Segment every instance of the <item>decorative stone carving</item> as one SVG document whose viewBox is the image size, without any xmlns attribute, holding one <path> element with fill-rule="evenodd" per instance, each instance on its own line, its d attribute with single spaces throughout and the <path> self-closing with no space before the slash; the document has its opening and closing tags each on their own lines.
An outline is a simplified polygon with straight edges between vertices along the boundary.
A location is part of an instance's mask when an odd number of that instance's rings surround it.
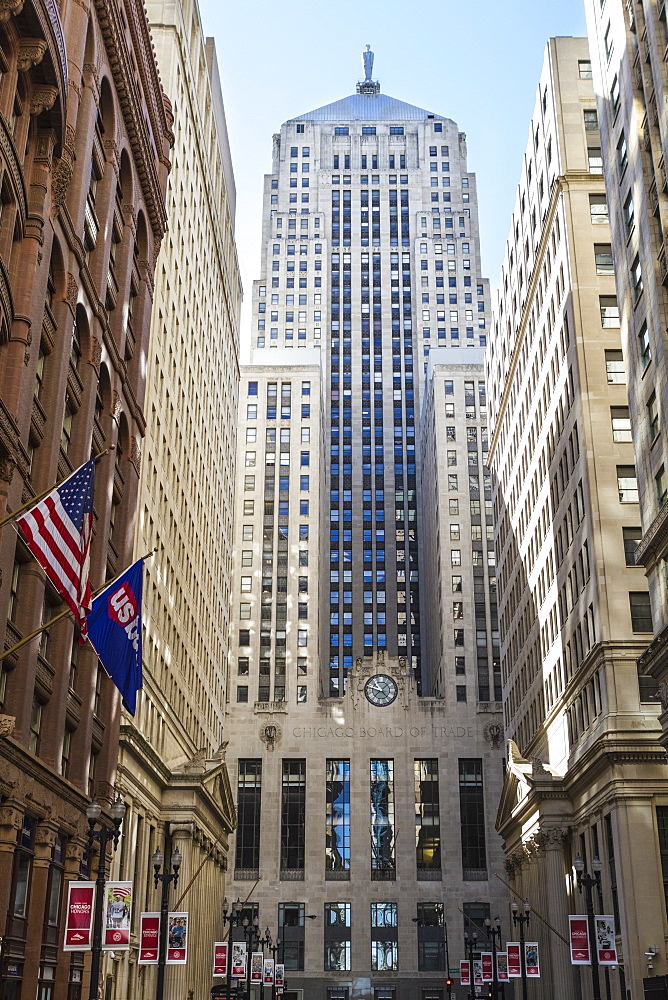
<svg viewBox="0 0 668 1000">
<path fill-rule="evenodd" d="M 657 695 L 660 701 L 663 711 L 668 710 L 668 681 L 663 681 L 658 687 Z"/>
<path fill-rule="evenodd" d="M 223 741 L 216 752 L 215 756 L 220 762 L 225 762 L 226 758 L 226 751 L 230 741 Z"/>
<path fill-rule="evenodd" d="M 537 844 L 542 851 L 556 849 L 561 850 L 565 841 L 568 836 L 568 829 L 559 827 L 541 828 L 532 838 Z"/>
<path fill-rule="evenodd" d="M 138 478 L 140 474 L 141 456 L 141 451 L 140 446 L 135 436 L 131 436 L 129 460 L 135 470 Z"/>
<path fill-rule="evenodd" d="M 282 737 L 282 729 L 277 723 L 269 723 L 264 725 L 260 729 L 259 736 L 263 743 L 265 743 L 269 751 L 273 751 Z"/>
<path fill-rule="evenodd" d="M 66 198 L 73 171 L 71 159 L 68 155 L 64 155 L 58 159 L 53 168 L 51 178 L 52 209 L 56 210 L 60 209 L 64 203 Z"/>
<path fill-rule="evenodd" d="M 112 404 L 111 408 L 112 416 L 115 421 L 118 421 L 122 410 L 122 405 L 120 396 L 117 390 L 114 389 L 112 393 Z"/>
<path fill-rule="evenodd" d="M 72 312 L 75 313 L 76 309 L 78 294 L 78 286 L 76 280 L 72 274 L 68 271 L 67 279 L 67 283 L 65 295 L 65 300 L 68 304 Z"/>
<path fill-rule="evenodd" d="M 15 467 L 16 467 L 16 462 L 14 458 L 10 456 L 5 456 L 0 459 L 0 480 L 11 484 Z"/>
<path fill-rule="evenodd" d="M 53 106 L 58 95 L 58 90 L 55 86 L 39 85 L 31 92 L 30 109 L 30 114 L 37 116 L 46 110 L 50 110 Z"/>
<path fill-rule="evenodd" d="M 531 758 L 532 772 L 532 778 L 551 777 L 550 772 L 547 771 L 542 760 L 537 757 Z"/>
<path fill-rule="evenodd" d="M 25 72 L 41 62 L 47 49 L 47 44 L 46 40 L 39 38 L 22 38 L 18 40 L 17 51 L 17 66 L 20 71 Z"/>
<path fill-rule="evenodd" d="M 503 739 L 503 726 L 499 723 L 487 723 L 483 729 L 483 736 L 490 746 L 495 749 L 500 745 Z"/>
<path fill-rule="evenodd" d="M 0 739 L 10 737 L 14 731 L 15 721 L 15 717 L 7 715 L 0 715 Z"/>
<path fill-rule="evenodd" d="M 24 4 L 24 0 L 0 0 L 0 22 L 5 22 L 12 16 L 18 15 L 22 11 Z"/>
<path fill-rule="evenodd" d="M 100 342 L 96 336 L 92 336 L 92 342 L 90 364 L 93 366 L 98 374 L 100 369 L 102 354 L 102 347 Z"/>
</svg>

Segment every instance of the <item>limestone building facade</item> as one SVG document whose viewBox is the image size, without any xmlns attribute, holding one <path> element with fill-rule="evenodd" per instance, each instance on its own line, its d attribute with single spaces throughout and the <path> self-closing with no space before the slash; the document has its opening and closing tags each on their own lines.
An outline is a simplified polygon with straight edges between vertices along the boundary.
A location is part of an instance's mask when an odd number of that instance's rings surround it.
<svg viewBox="0 0 668 1000">
<path fill-rule="evenodd" d="M 155 264 L 166 223 L 164 197 L 172 138 L 171 121 L 153 56 L 148 23 L 142 5 L 112 1 L 58 4 L 47 0 L 5 3 L 0 20 L 2 223 L 0 241 L 0 485 L 2 516 L 59 482 L 93 455 L 105 453 L 96 465 L 91 580 L 96 589 L 131 562 L 144 416 L 145 373 Z M 94 795 L 106 810 L 114 795 L 121 700 L 90 646 L 79 646 L 69 617 L 0 661 L 0 927 L 2 959 L 0 992 L 6 1000 L 39 996 L 47 1000 L 77 1000 L 88 987 L 84 953 L 62 953 L 63 903 L 67 880 L 87 875 L 85 809 Z M 10 522 L 0 530 L 0 598 L 4 653 L 55 615 L 59 602 Z"/>
<path fill-rule="evenodd" d="M 123 713 L 117 786 L 127 806 L 122 839 L 115 861 L 114 875 L 134 882 L 136 890 L 130 952 L 116 954 L 107 965 L 115 1000 L 138 1000 L 155 995 L 157 969 L 137 965 L 139 912 L 159 909 L 160 890 L 153 887 L 151 857 L 158 847 L 168 860 L 177 846 L 183 858 L 179 885 L 170 898 L 170 909 L 189 911 L 191 924 L 187 966 L 166 969 L 165 989 L 170 993 L 209 995 L 213 944 L 222 935 L 221 901 L 225 893 L 228 836 L 234 825 L 234 808 L 226 769 L 223 734 L 231 581 L 241 287 L 234 236 L 235 189 L 213 39 L 204 39 L 197 2 L 149 2 L 147 8 L 160 76 L 174 108 L 174 144 L 167 196 L 168 230 L 158 259 L 147 366 L 146 435 L 143 451 L 135 542 L 136 557 L 158 549 L 145 563 L 144 602 L 143 685 L 134 719 Z"/>
<path fill-rule="evenodd" d="M 662 892 L 661 831 L 668 798 L 668 787 L 653 680 L 639 671 L 636 662 L 652 635 L 646 580 L 635 562 L 635 549 L 642 532 L 627 393 L 628 353 L 620 335 L 608 202 L 601 166 L 599 126 L 587 40 L 555 37 L 547 46 L 506 249 L 487 358 L 498 573 L 501 661 L 508 767 L 496 826 L 504 840 L 510 882 L 515 892 L 543 911 L 554 932 L 536 921 L 545 974 L 562 995 L 591 997 L 590 971 L 570 967 L 567 913 L 585 912 L 574 881 L 573 861 L 579 854 L 589 867 L 596 857 L 602 861 L 602 890 L 595 911 L 615 915 L 620 965 L 600 973 L 605 990 L 615 1000 L 641 995 L 650 947 L 665 924 L 665 903 Z M 665 955 L 653 959 L 656 972 L 664 971 Z"/>
<path fill-rule="evenodd" d="M 493 813 L 502 778 L 501 716 L 493 685 L 494 630 L 491 592 L 484 582 L 479 602 L 480 647 L 476 652 L 476 588 L 471 565 L 493 566 L 493 543 L 480 512 L 487 470 L 481 363 L 489 311 L 488 285 L 480 273 L 475 177 L 467 168 L 465 137 L 451 120 L 383 95 L 371 75 L 368 52 L 365 76 L 355 94 L 286 122 L 274 138 L 272 172 L 265 178 L 262 271 L 253 288 L 254 362 L 241 373 L 233 606 L 227 739 L 239 827 L 231 841 L 229 899 L 239 898 L 279 945 L 291 998 L 443 1000 L 446 971 L 463 957 L 463 928 L 485 939 L 484 918 L 502 914 L 501 845 L 493 830 Z M 429 368 L 431 347 L 450 346 L 438 366 Z M 444 623 L 424 632 L 420 611 Z M 454 428 L 447 463 L 445 426 Z"/>
</svg>

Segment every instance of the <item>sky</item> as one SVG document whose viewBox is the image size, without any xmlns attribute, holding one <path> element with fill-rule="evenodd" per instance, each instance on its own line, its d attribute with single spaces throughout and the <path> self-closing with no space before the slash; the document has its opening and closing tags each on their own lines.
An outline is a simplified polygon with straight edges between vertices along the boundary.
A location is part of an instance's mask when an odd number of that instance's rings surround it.
<svg viewBox="0 0 668 1000">
<path fill-rule="evenodd" d="M 215 38 L 237 189 L 236 236 L 244 289 L 242 341 L 247 339 L 252 282 L 259 274 L 263 175 L 271 170 L 272 136 L 285 121 L 355 92 L 355 85 L 362 76 L 361 52 L 368 42 L 375 55 L 373 76 L 386 94 L 453 119 L 467 136 L 469 170 L 477 174 L 483 272 L 496 288 L 547 38 L 558 35 L 585 36 L 584 0 L 422 0 L 415 8 L 412 0 L 293 0 L 287 6 L 266 0 L 199 0 L 204 33 Z"/>
</svg>

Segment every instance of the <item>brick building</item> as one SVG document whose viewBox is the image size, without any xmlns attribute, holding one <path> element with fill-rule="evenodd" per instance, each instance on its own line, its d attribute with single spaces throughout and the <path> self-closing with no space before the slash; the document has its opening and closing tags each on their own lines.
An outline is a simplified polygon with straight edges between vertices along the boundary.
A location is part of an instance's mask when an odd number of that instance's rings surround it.
<svg viewBox="0 0 668 1000">
<path fill-rule="evenodd" d="M 162 93 L 143 4 L 113 0 L 55 4 L 54 0 L 9 0 L 0 6 L 0 508 L 3 516 L 64 477 L 92 455 L 114 447 L 96 466 L 91 582 L 95 589 L 126 567 L 131 560 L 143 419 L 142 409 L 155 260 L 166 223 L 164 196 L 172 138 L 170 111 Z M 85 869 L 86 805 L 95 795 L 106 809 L 113 795 L 121 701 L 90 646 L 79 646 L 70 617 L 0 662 L 0 934 L 3 938 L 2 997 L 79 998 L 87 979 L 82 954 L 61 952 L 64 884 Z M 59 611 L 58 600 L 10 522 L 0 530 L 0 614 L 6 621 L 3 649 L 8 650 Z"/>
</svg>

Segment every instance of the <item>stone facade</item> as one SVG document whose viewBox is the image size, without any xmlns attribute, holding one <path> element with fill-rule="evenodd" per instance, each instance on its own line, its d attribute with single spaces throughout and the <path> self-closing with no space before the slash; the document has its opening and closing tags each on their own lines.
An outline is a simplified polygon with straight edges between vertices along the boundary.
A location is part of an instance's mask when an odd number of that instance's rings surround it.
<svg viewBox="0 0 668 1000">
<path fill-rule="evenodd" d="M 501 846 L 491 826 L 503 772 L 496 626 L 492 598 L 494 554 L 484 501 L 490 504 L 482 359 L 490 297 L 480 271 L 475 176 L 467 169 L 465 136 L 451 120 L 383 95 L 368 73 L 354 95 L 286 122 L 274 138 L 272 172 L 265 178 L 262 271 L 253 288 L 253 357 L 241 374 L 229 706 L 226 733 L 239 824 L 230 845 L 229 901 L 239 898 L 280 945 L 291 999 L 444 1000 L 446 971 L 463 957 L 464 928 L 485 938 L 484 918 L 502 913 Z M 428 368 L 432 347 L 447 345 L 436 365 Z M 452 567 L 456 549 L 462 573 Z"/>
<path fill-rule="evenodd" d="M 602 888 L 595 911 L 615 915 L 620 966 L 601 973 L 605 991 L 615 1000 L 641 994 L 647 952 L 665 921 L 660 838 L 668 796 L 668 782 L 653 683 L 636 666 L 651 631 L 646 583 L 633 558 L 641 530 L 626 391 L 628 355 L 620 337 L 607 200 L 601 171 L 600 138 L 587 40 L 557 37 L 548 43 L 503 266 L 487 360 L 491 418 L 495 422 L 489 451 L 493 473 L 505 720 L 509 763 L 496 825 L 504 840 L 512 890 L 540 910 L 549 924 L 534 919 L 546 975 L 561 995 L 592 996 L 589 970 L 570 967 L 567 914 L 584 912 L 571 867 L 576 856 L 602 860 Z M 655 959 L 656 970 L 665 971 L 662 958 Z"/>
<path fill-rule="evenodd" d="M 56 3 L 50 0 L 4 3 L 0 14 L 2 223 L 0 241 L 0 497 L 3 516 L 62 479 L 92 455 L 103 453 L 96 467 L 91 583 L 95 589 L 131 562 L 144 412 L 145 369 L 155 264 L 166 223 L 164 197 L 172 138 L 171 118 L 158 77 L 144 7 L 133 2 Z M 0 711 L 4 714 L 0 747 L 0 930 L 3 940 L 2 995 L 7 1000 L 30 996 L 76 1000 L 88 986 L 85 954 L 61 952 L 65 882 L 85 872 L 86 806 L 95 795 L 106 810 L 114 795 L 121 699 L 89 646 L 78 646 L 72 621 L 67 617 L 0 663 Z M 58 612 L 58 601 L 12 525 L 6 524 L 0 538 L 0 607 L 5 624 L 3 646 L 6 651 Z"/>
<path fill-rule="evenodd" d="M 134 1000 L 155 995 L 157 969 L 137 965 L 139 912 L 159 909 L 161 887 L 153 887 L 151 857 L 158 846 L 168 860 L 177 845 L 183 857 L 179 886 L 170 895 L 170 908 L 189 911 L 191 923 L 187 966 L 166 968 L 165 992 L 206 998 L 210 989 L 213 942 L 221 938 L 228 836 L 234 824 L 234 809 L 226 770 L 223 734 L 230 603 L 238 377 L 238 334 L 241 288 L 234 237 L 235 190 L 213 39 L 204 40 L 197 3 L 147 2 L 147 9 L 161 80 L 177 111 L 166 203 L 170 226 L 157 260 L 155 297 L 147 362 L 146 432 L 143 448 L 135 544 L 136 557 L 157 549 L 145 563 L 143 681 L 135 718 L 123 713 L 117 786 L 128 808 L 113 874 L 136 883 L 130 952 L 118 952 L 105 968 L 113 978 L 113 1000 Z"/>
</svg>

